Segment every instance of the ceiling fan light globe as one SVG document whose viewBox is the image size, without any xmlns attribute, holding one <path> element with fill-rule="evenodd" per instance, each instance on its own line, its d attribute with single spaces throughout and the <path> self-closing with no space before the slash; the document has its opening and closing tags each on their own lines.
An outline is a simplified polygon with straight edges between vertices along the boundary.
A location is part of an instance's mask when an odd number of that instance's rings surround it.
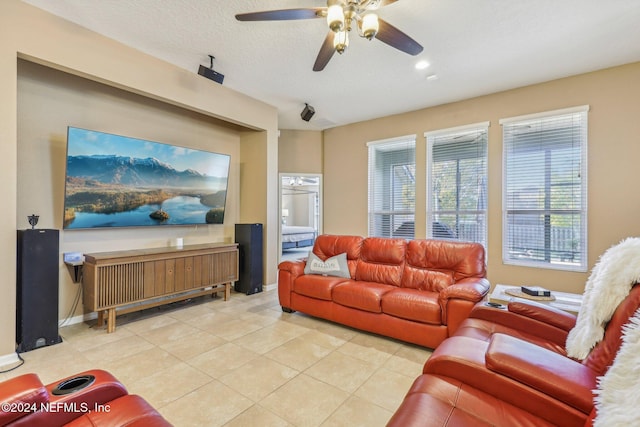
<svg viewBox="0 0 640 427">
<path fill-rule="evenodd" d="M 327 12 L 327 23 L 329 27 L 332 31 L 337 33 L 343 29 L 345 20 L 343 8 L 339 5 L 336 4 L 328 7 Z"/>
<path fill-rule="evenodd" d="M 365 38 L 369 40 L 373 39 L 377 33 L 379 29 L 379 25 L 378 16 L 374 13 L 368 13 L 362 17 L 362 33 Z"/>
</svg>

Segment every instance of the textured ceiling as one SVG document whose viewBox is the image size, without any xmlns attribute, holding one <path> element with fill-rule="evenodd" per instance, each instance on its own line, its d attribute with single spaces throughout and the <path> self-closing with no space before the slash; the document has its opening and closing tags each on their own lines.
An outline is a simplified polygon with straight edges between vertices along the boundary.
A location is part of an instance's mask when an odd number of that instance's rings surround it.
<svg viewBox="0 0 640 427">
<path fill-rule="evenodd" d="M 199 65 L 209 65 L 208 53 L 215 55 L 214 69 L 225 75 L 224 85 L 275 106 L 279 112 L 279 128 L 317 130 L 441 104 L 640 60 L 640 0 L 443 0 L 400 0 L 379 10 L 379 16 L 406 33 L 425 47 L 417 58 L 400 52 L 377 40 L 370 41 L 354 37 L 344 55 L 335 54 L 323 72 L 312 72 L 312 65 L 328 30 L 323 19 L 270 22 L 239 22 L 233 17 L 238 13 L 278 9 L 326 6 L 321 0 L 25 0 L 31 4 L 154 56 L 196 73 Z M 313 106 L 317 113 L 308 123 L 301 120 L 300 113 L 306 101 Z M 426 70 L 418 71 L 413 66 L 421 58 L 432 64 Z M 438 75 L 436 80 L 426 79 L 431 73 Z"/>
</svg>

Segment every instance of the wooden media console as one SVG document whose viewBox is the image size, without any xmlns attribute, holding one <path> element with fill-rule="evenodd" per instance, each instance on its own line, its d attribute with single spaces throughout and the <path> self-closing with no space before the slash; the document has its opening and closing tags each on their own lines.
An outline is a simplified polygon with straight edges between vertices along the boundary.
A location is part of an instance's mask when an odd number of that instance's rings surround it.
<svg viewBox="0 0 640 427">
<path fill-rule="evenodd" d="M 98 312 L 98 326 L 103 326 L 105 312 L 107 316 L 107 332 L 115 332 L 116 322 L 116 308 L 118 314 L 123 314 L 207 294 L 214 295 L 223 291 L 225 302 L 229 297 L 232 283 L 238 280 L 238 252 L 237 243 L 229 244 L 211 244 L 189 245 L 179 248 L 173 247 L 84 254 L 85 258 L 83 269 L 83 299 L 85 310 Z"/>
</svg>

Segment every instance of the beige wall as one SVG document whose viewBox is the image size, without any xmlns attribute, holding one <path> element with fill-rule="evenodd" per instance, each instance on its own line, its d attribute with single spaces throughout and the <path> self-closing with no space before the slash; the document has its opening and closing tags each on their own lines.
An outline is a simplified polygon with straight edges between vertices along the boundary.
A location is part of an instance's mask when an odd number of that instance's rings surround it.
<svg viewBox="0 0 640 427">
<path fill-rule="evenodd" d="M 264 156 L 256 160 L 255 170 L 260 171 L 252 178 L 264 183 L 257 188 L 242 187 L 242 199 L 250 198 L 254 190 L 260 203 L 250 205 L 251 216 L 258 216 L 265 224 L 265 244 L 268 253 L 276 253 L 278 241 L 277 170 L 277 112 L 275 108 L 202 78 L 195 73 L 181 69 L 51 15 L 17 0 L 5 0 L 0 3 L 0 137 L 0 195 L 4 203 L 3 220 L 0 224 L 0 265 L 4 275 L 0 285 L 0 298 L 3 302 L 0 318 L 0 365 L 10 362 L 15 346 L 16 229 L 25 228 L 24 215 L 34 209 L 42 209 L 42 227 L 60 227 L 58 210 L 60 189 L 53 190 L 53 182 L 61 175 L 59 164 L 46 164 L 47 159 L 58 159 L 62 151 L 63 132 L 53 128 L 48 135 L 20 132 L 36 142 L 38 151 L 45 159 L 22 152 L 18 155 L 18 100 L 25 101 L 18 93 L 18 58 L 40 64 L 173 106 L 240 126 L 244 131 L 232 131 L 211 121 L 212 127 L 204 125 L 207 120 L 185 113 L 191 130 L 185 129 L 185 134 L 195 133 L 197 128 L 222 137 L 230 145 L 239 139 L 241 147 L 247 140 L 251 144 L 261 144 Z M 133 245 L 149 247 L 166 245 L 167 236 L 136 234 L 131 241 L 129 234 L 116 232 L 97 236 L 93 231 L 83 234 L 62 233 L 63 248 L 106 247 L 128 249 Z M 28 199 L 34 179 L 29 175 L 18 179 L 25 169 L 44 166 L 52 194 L 33 204 Z M 145 131 L 131 120 L 125 119 L 121 122 L 138 136 L 171 143 L 179 137 L 179 129 L 168 130 L 161 135 L 150 128 Z M 150 102 L 149 107 L 138 112 L 152 122 L 177 114 L 172 120 L 179 121 L 176 110 Z M 232 210 L 241 219 L 249 215 L 238 194 L 231 196 Z M 265 265 L 265 281 L 275 283 L 276 264 L 274 255 Z M 225 222 L 223 239 L 233 239 Z M 67 290 L 64 294 L 64 307 L 68 307 Z M 32 112 L 20 112 L 21 117 L 29 116 Z M 93 123 L 87 111 L 87 123 Z M 28 83 L 21 76 L 20 85 Z M 198 233 L 198 238 L 211 238 Z M 45 117 L 52 112 L 44 110 Z M 61 310 L 60 317 L 67 315 Z"/>
<path fill-rule="evenodd" d="M 239 187 L 240 137 L 237 128 L 219 120 L 78 77 L 23 60 L 18 60 L 18 139 L 17 214 L 18 228 L 29 227 L 26 217 L 34 212 L 40 215 L 38 228 L 62 229 L 63 217 L 64 181 L 66 154 L 66 127 L 72 126 L 124 135 L 191 148 L 228 154 L 231 158 L 229 183 L 224 225 L 138 228 L 99 230 L 69 230 L 61 233 L 60 252 L 82 252 L 87 253 L 121 249 L 125 245 L 129 248 L 152 246 L 168 246 L 178 237 L 183 237 L 185 244 L 212 242 L 231 242 L 233 235 L 233 224 L 239 221 Z M 60 297 L 59 314 L 61 318 L 84 314 L 81 304 L 74 313 L 70 312 L 79 285 L 74 284 L 67 268 L 62 267 L 59 276 Z"/>
<path fill-rule="evenodd" d="M 417 135 L 416 160 L 416 206 L 426 206 L 426 153 L 424 132 L 490 120 L 489 136 L 488 225 L 488 272 L 491 283 L 520 284 L 535 284 L 559 290 L 582 292 L 588 273 L 565 272 L 554 270 L 503 265 L 501 258 L 502 219 L 502 137 L 499 119 L 581 105 L 590 104 L 588 154 L 588 264 L 590 270 L 602 252 L 625 237 L 640 235 L 640 192 L 635 190 L 638 178 L 635 172 L 640 154 L 640 62 L 629 65 L 558 80 L 408 113 L 335 128 L 324 132 L 324 229 L 326 233 L 367 235 L 367 153 L 366 142 L 411 134 Z M 424 237 L 426 233 L 425 208 L 416 210 L 416 237 Z"/>
<path fill-rule="evenodd" d="M 276 242 L 265 242 L 264 253 L 265 269 L 269 270 L 264 282 L 265 285 L 272 285 L 276 283 L 276 272 L 278 261 L 279 248 L 280 212 L 278 201 L 278 175 L 269 169 L 272 164 L 277 171 L 277 153 L 270 152 L 263 142 L 264 135 L 256 132 L 242 132 L 240 178 L 241 186 L 240 191 L 242 208 L 240 218 L 240 223 L 263 223 L 263 232 Z M 267 163 L 263 159 L 268 159 Z"/>
<path fill-rule="evenodd" d="M 278 169 L 280 173 L 292 173 L 323 174 L 323 133 L 319 131 L 287 130 L 281 130 L 279 138 L 278 161 Z"/>
</svg>

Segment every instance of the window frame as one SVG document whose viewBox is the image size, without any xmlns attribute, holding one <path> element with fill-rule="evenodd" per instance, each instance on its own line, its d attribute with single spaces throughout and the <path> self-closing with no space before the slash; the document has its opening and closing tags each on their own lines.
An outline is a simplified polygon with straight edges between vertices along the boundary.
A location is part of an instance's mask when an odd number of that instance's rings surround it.
<svg viewBox="0 0 640 427">
<path fill-rule="evenodd" d="M 472 240 L 462 240 L 456 237 L 454 240 L 461 241 L 470 241 L 481 243 L 487 250 L 488 244 L 488 185 L 489 163 L 488 153 L 489 143 L 489 133 L 490 121 L 486 121 L 449 128 L 426 132 L 424 134 L 426 145 L 426 161 L 427 165 L 426 180 L 427 199 L 426 208 L 426 222 L 427 238 L 441 238 L 439 237 L 434 237 L 433 230 L 434 217 L 438 212 L 442 213 L 451 212 L 456 216 L 465 215 L 484 215 L 484 227 L 482 241 Z M 432 174 L 434 165 L 433 150 L 436 143 L 436 139 L 440 137 L 449 137 L 454 138 L 479 132 L 480 133 L 484 132 L 486 141 L 484 162 L 485 160 L 485 166 L 484 185 L 485 205 L 483 210 L 477 209 L 473 211 L 461 210 L 458 205 L 455 211 L 436 211 L 434 206 L 433 193 L 433 178 Z M 444 144 L 455 143 L 454 141 L 441 143 Z"/>
<path fill-rule="evenodd" d="M 368 194 L 367 198 L 368 220 L 368 236 L 373 237 L 398 237 L 410 240 L 415 239 L 415 196 L 416 142 L 417 136 L 413 134 L 386 139 L 367 142 L 368 158 L 367 164 L 368 172 Z M 372 159 L 372 151 L 378 153 L 383 152 L 382 148 L 389 148 L 389 151 L 396 151 L 393 146 L 397 146 L 397 151 L 408 150 L 412 151 L 412 162 L 406 163 L 389 163 L 389 174 L 382 179 L 388 179 L 387 186 L 389 189 L 393 189 L 394 171 L 395 168 L 402 165 L 408 165 L 413 166 L 413 208 L 401 210 L 390 207 L 387 209 L 375 207 L 376 201 L 384 197 L 376 197 L 378 192 L 383 190 L 379 189 L 376 183 L 377 172 L 373 170 L 375 160 Z M 389 215 L 391 225 L 395 216 L 407 215 L 413 217 L 413 231 L 410 236 L 406 235 L 400 235 L 394 236 L 394 228 L 391 226 L 388 233 L 376 233 L 374 225 L 376 217 L 382 215 Z M 391 203 L 391 199 L 396 195 L 394 191 L 388 194 Z"/>
<path fill-rule="evenodd" d="M 588 166 L 587 161 L 588 139 L 588 119 L 589 105 L 574 107 L 502 119 L 499 122 L 502 127 L 503 143 L 502 189 L 502 254 L 503 264 L 536 268 L 567 271 L 586 272 L 588 268 L 588 202 L 587 198 L 588 190 Z M 580 151 L 579 155 L 580 163 L 579 171 L 580 197 L 580 205 L 578 209 L 559 210 L 548 207 L 535 209 L 509 208 L 508 155 L 507 127 L 524 126 L 538 124 L 571 115 L 580 115 L 580 122 L 578 127 L 580 132 Z M 579 263 L 570 264 L 557 261 L 551 260 L 551 240 L 544 247 L 545 260 L 533 260 L 529 258 L 519 259 L 511 254 L 509 227 L 509 216 L 518 211 L 523 214 L 532 215 L 543 215 L 545 219 L 543 235 L 545 239 L 551 235 L 551 227 L 550 219 L 552 215 L 571 213 L 572 210 L 579 215 L 580 223 L 578 227 L 580 236 L 579 249 L 578 253 L 580 258 Z M 545 190 L 545 200 L 551 200 L 551 189 Z"/>
</svg>

